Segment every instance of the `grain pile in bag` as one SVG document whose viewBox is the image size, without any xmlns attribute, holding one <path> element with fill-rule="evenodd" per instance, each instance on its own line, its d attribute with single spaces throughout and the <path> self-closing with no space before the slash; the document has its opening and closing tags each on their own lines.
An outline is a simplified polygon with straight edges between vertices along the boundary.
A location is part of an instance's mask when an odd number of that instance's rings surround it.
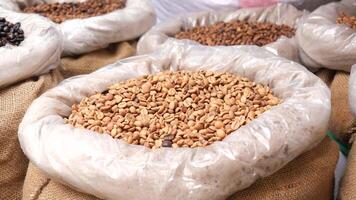
<svg viewBox="0 0 356 200">
<path fill-rule="evenodd" d="M 256 179 L 270 175 L 282 167 L 297 156 L 317 145 L 322 139 L 327 128 L 330 112 L 330 92 L 323 82 L 300 65 L 274 55 L 258 47 L 209 47 L 171 42 L 155 53 L 127 59 L 97 71 L 91 74 L 69 79 L 36 100 L 29 109 L 20 126 L 19 139 L 23 150 L 33 163 L 51 177 L 84 192 L 107 199 L 224 199 L 235 192 L 251 185 Z M 230 134 L 223 141 L 217 142 L 204 148 L 186 148 L 153 150 L 137 145 L 130 145 L 122 141 L 84 129 L 74 127 L 65 123 L 64 118 L 70 115 L 72 105 L 87 96 L 104 91 L 112 84 L 147 74 L 154 74 L 166 70 L 176 71 L 181 70 L 195 71 L 202 70 L 228 72 L 242 76 L 261 84 L 268 85 L 276 96 L 283 99 L 283 103 L 264 113 L 258 118 Z"/>
<path fill-rule="evenodd" d="M 64 21 L 61 23 L 57 23 L 57 27 L 62 31 L 64 38 L 64 55 L 74 55 L 86 53 L 95 50 L 106 47 L 111 43 L 125 41 L 139 37 L 151 27 L 155 22 L 155 14 L 149 0 L 126 0 L 124 7 L 117 7 L 117 9 L 111 12 L 107 12 L 103 10 L 96 10 L 95 7 L 91 7 L 88 5 L 82 6 L 83 12 L 77 13 L 73 16 L 65 16 L 64 13 L 69 12 L 69 10 L 58 13 L 55 12 L 57 7 L 61 7 L 64 2 L 69 2 L 75 4 L 80 4 L 84 1 L 76 0 L 41 0 L 33 1 L 27 0 L 27 7 L 21 7 L 22 12 L 33 12 L 41 10 L 47 14 L 42 14 L 51 17 L 54 21 L 59 22 Z M 34 6 L 42 3 L 48 3 L 48 6 L 53 10 L 53 12 L 45 11 L 47 8 L 35 9 L 29 7 Z M 49 5 L 54 3 L 60 3 L 50 7 Z M 65 7 L 72 7 L 72 4 L 69 4 Z M 101 3 L 96 3 L 96 5 Z M 112 9 L 108 7 L 107 9 Z"/>
<path fill-rule="evenodd" d="M 160 48 L 160 46 L 170 38 L 174 38 L 174 36 L 182 31 L 184 31 L 199 27 L 217 24 L 223 22 L 236 22 L 237 20 L 250 22 L 251 23 L 263 23 L 265 22 L 280 25 L 288 26 L 291 28 L 296 28 L 299 20 L 307 12 L 300 11 L 288 4 L 279 4 L 265 8 L 247 8 L 234 11 L 214 12 L 214 11 L 191 14 L 180 17 L 155 26 L 140 39 L 137 49 L 139 55 L 151 52 Z M 274 53 L 282 56 L 294 61 L 298 61 L 299 59 L 297 43 L 293 37 L 289 38 L 284 36 L 280 37 L 272 36 L 274 40 L 270 38 L 264 38 L 261 34 L 259 39 L 257 38 L 259 34 L 256 32 L 256 39 L 270 41 L 272 42 L 263 47 Z M 234 37 L 238 37 L 242 39 L 250 34 L 236 33 L 236 35 L 232 35 L 231 39 L 227 39 L 227 42 L 231 41 Z M 215 36 L 212 36 L 206 40 L 213 40 Z M 204 37 L 204 30 L 202 30 L 202 37 Z M 221 30 L 220 26 L 215 30 Z M 263 28 L 260 28 L 260 32 L 263 32 Z M 258 27 L 262 25 L 255 25 Z"/>
<path fill-rule="evenodd" d="M 302 63 L 309 67 L 318 69 L 323 67 L 337 70 L 350 71 L 352 65 L 356 63 L 356 30 L 345 24 L 340 24 L 338 18 L 344 13 L 349 16 L 356 16 L 356 5 L 346 2 L 336 2 L 321 6 L 302 20 L 297 30 L 296 37 L 298 41 Z"/>
<path fill-rule="evenodd" d="M 0 8 L 0 16 L 4 18 L 7 22 L 1 21 L 0 23 L 3 28 L 5 34 L 1 33 L 0 50 L 1 61 L 0 62 L 0 88 L 1 88 L 33 76 L 37 76 L 48 72 L 59 65 L 59 60 L 62 50 L 62 37 L 59 31 L 55 28 L 53 23 L 39 16 L 31 14 L 25 14 L 17 13 Z M 8 22 L 13 25 L 4 24 Z"/>
</svg>

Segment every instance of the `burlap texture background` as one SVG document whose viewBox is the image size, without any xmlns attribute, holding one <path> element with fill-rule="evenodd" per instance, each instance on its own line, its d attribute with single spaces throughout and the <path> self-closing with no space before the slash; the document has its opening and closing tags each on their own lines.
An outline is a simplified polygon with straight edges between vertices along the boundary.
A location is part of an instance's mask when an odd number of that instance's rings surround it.
<svg viewBox="0 0 356 200">
<path fill-rule="evenodd" d="M 131 56 L 135 55 L 135 50 L 136 42 L 135 41 L 131 42 L 124 42 L 117 44 L 111 44 L 108 48 L 99 50 L 86 54 L 76 57 L 66 57 L 61 59 L 61 72 L 65 78 L 77 75 L 86 74 L 90 73 L 104 66 L 115 62 L 118 60 Z"/>
<path fill-rule="evenodd" d="M 343 176 L 340 188 L 339 196 L 341 200 L 352 200 L 356 199 L 356 151 L 356 140 L 354 140 L 353 145 L 349 153 L 348 159 L 347 162 L 347 167 L 344 176 Z"/>
<path fill-rule="evenodd" d="M 20 147 L 17 135 L 19 123 L 20 123 L 27 109 L 33 100 L 48 89 L 56 85 L 62 78 L 58 70 L 54 70 L 49 73 L 35 78 L 31 78 L 3 89 L 0 92 L 0 161 L 0 199 L 6 200 L 21 199 L 23 182 L 25 178 L 28 162 Z"/>
</svg>

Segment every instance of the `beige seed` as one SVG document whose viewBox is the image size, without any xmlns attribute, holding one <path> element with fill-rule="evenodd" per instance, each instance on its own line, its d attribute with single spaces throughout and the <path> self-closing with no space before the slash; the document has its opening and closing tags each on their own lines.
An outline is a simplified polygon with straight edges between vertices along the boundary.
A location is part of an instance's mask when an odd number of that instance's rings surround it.
<svg viewBox="0 0 356 200">
<path fill-rule="evenodd" d="M 218 129 L 216 133 L 219 138 L 224 138 L 225 136 L 226 135 L 224 130 L 222 129 Z"/>
<path fill-rule="evenodd" d="M 216 127 L 214 128 L 220 129 L 224 127 L 224 123 L 221 121 L 215 121 L 214 126 Z"/>
<path fill-rule="evenodd" d="M 146 82 L 146 83 L 142 85 L 142 92 L 145 93 L 151 92 L 150 91 L 152 86 L 150 82 Z"/>
</svg>

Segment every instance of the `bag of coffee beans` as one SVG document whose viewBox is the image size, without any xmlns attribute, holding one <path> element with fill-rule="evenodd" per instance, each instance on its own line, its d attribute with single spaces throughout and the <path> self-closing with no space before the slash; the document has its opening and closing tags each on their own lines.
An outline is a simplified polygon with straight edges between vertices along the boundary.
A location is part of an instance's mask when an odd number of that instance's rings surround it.
<svg viewBox="0 0 356 200">
<path fill-rule="evenodd" d="M 341 70 L 349 72 L 352 65 L 356 63 L 356 34 L 355 30 L 356 16 L 356 4 L 353 4 L 345 2 L 333 2 L 320 7 L 302 20 L 297 30 L 296 37 L 299 44 L 302 63 L 308 67 L 314 68 L 316 69 L 324 67 L 330 69 Z"/>
<path fill-rule="evenodd" d="M 271 175 L 297 156 L 318 144 L 325 135 L 330 115 L 330 91 L 322 81 L 302 66 L 257 47 L 252 46 L 230 47 L 210 47 L 173 42 L 163 45 L 161 50 L 151 54 L 126 59 L 89 74 L 68 79 L 55 88 L 36 99 L 27 112 L 19 128 L 19 138 L 22 148 L 33 164 L 52 178 L 84 192 L 106 199 L 223 199 L 249 186 L 259 178 Z M 262 114 L 261 107 L 267 106 L 268 110 Z M 164 134 L 164 139 L 155 134 Z M 230 120 L 235 117 L 235 121 L 231 124 Z M 167 73 L 177 78 L 170 78 Z"/>
<path fill-rule="evenodd" d="M 0 8 L 0 55 L 2 59 L 0 61 L 0 88 L 4 87 L 27 78 L 40 75 L 48 72 L 58 66 L 60 61 L 60 56 L 62 52 L 62 37 L 59 31 L 55 28 L 54 24 L 37 15 L 16 13 L 11 11 Z"/>
<path fill-rule="evenodd" d="M 306 12 L 300 11 L 291 5 L 285 4 L 276 5 L 264 8 L 248 8 L 231 11 L 215 12 L 214 11 L 191 14 L 180 17 L 155 26 L 141 38 L 138 44 L 138 54 L 143 54 L 148 53 L 160 48 L 161 45 L 169 40 L 179 40 L 188 39 L 193 42 L 211 46 L 254 45 L 262 46 L 274 53 L 295 61 L 299 61 L 298 48 L 294 36 L 295 29 L 299 20 Z"/>
<path fill-rule="evenodd" d="M 41 0 L 33 1 L 27 0 L 27 6 L 21 8 L 21 12 L 32 13 L 36 13 L 45 17 L 55 22 L 63 34 L 64 40 L 64 55 L 74 55 L 86 53 L 95 50 L 106 47 L 111 43 L 119 42 L 137 38 L 147 31 L 155 22 L 155 14 L 152 6 L 149 0 L 88 0 L 84 1 L 80 0 L 73 0 L 69 1 L 59 0 Z"/>
</svg>

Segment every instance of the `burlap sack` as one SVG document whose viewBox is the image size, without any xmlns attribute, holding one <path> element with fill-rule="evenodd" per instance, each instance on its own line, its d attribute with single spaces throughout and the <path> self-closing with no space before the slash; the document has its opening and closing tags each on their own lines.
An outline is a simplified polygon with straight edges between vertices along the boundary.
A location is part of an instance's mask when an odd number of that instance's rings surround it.
<svg viewBox="0 0 356 200">
<path fill-rule="evenodd" d="M 338 157 L 338 150 L 337 145 L 326 138 L 323 142 L 313 149 L 297 158 L 272 176 L 259 180 L 249 188 L 233 195 L 229 200 L 252 199 L 313 199 L 330 199 L 333 185 L 333 173 Z M 30 163 L 27 173 L 23 193 L 23 200 L 55 200 L 59 199 L 66 200 L 100 200 L 93 196 L 79 192 L 55 181 L 50 179 Z M 324 81 L 329 87 L 335 74 L 333 70 L 322 69 L 315 74 Z"/>
<path fill-rule="evenodd" d="M 135 48 L 136 44 L 135 40 L 134 42 L 124 42 L 117 44 L 111 44 L 108 48 L 99 50 L 86 54 L 76 57 L 65 57 L 61 59 L 61 65 L 60 69 L 62 74 L 66 78 L 77 75 L 86 74 L 90 73 L 104 66 L 115 62 L 120 59 L 135 55 Z"/>
<path fill-rule="evenodd" d="M 334 2 L 321 6 L 306 17 L 304 18 L 298 26 L 296 36 L 300 49 L 301 62 L 306 66 L 315 69 L 324 67 L 331 69 L 347 71 L 349 72 L 352 65 L 356 63 L 356 34 L 353 29 L 345 25 L 336 24 L 337 17 L 343 12 L 345 12 L 349 15 L 356 15 L 356 4 L 352 4 L 348 2 Z"/>
<path fill-rule="evenodd" d="M 24 180 L 27 168 L 28 162 L 20 147 L 17 135 L 18 127 L 27 109 L 33 100 L 46 90 L 56 85 L 61 80 L 61 76 L 58 70 L 56 70 L 36 78 L 28 79 L 23 82 L 15 84 L 1 90 L 0 93 L 0 158 L 0 199 L 6 200 L 19 199 L 21 198 L 23 182 Z"/>
<path fill-rule="evenodd" d="M 330 92 L 326 85 L 303 67 L 255 46 L 227 47 L 212 47 L 169 44 L 157 52 L 149 55 L 132 57 L 87 75 L 70 79 L 35 100 L 27 112 L 19 128 L 19 139 L 23 150 L 33 163 L 52 177 L 96 196 L 109 199 L 224 199 L 236 191 L 246 188 L 258 178 L 268 176 L 280 169 L 289 161 L 317 145 L 325 135 L 329 119 L 330 105 Z M 226 71 L 248 77 L 252 80 L 269 85 L 276 95 L 284 97 L 283 103 L 273 108 L 248 124 L 235 131 L 226 138 L 205 148 L 187 149 L 162 149 L 154 151 L 138 145 L 130 145 L 120 140 L 114 140 L 108 136 L 93 133 L 83 129 L 77 129 L 65 124 L 62 117 L 70 113 L 70 105 L 95 91 L 103 91 L 113 83 L 149 73 L 155 73 L 165 70 L 199 70 Z M 142 170 L 141 165 L 150 166 Z M 105 162 L 95 162 L 101 159 Z M 235 179 L 232 185 L 230 179 Z M 175 188 L 170 189 L 173 183 Z M 88 146 L 91 150 L 87 151 Z"/>
<path fill-rule="evenodd" d="M 348 142 L 349 139 L 352 133 L 355 132 L 354 128 L 356 124 L 354 118 L 351 113 L 349 102 L 348 94 L 349 80 L 349 73 L 338 71 L 340 72 L 336 72 L 330 87 L 331 91 L 332 106 L 331 119 L 329 129 L 341 138 L 344 142 Z"/>
<path fill-rule="evenodd" d="M 288 4 L 279 4 L 263 8 L 247 8 L 229 11 L 212 11 L 187 14 L 157 25 L 151 28 L 151 30 L 144 34 L 139 41 L 137 49 L 137 54 L 145 54 L 161 48 L 162 44 L 172 41 L 174 42 L 181 41 L 188 41 L 186 40 L 179 40 L 174 38 L 174 35 L 183 30 L 198 26 L 205 26 L 214 24 L 218 22 L 230 22 L 238 20 L 242 20 L 252 22 L 269 22 L 279 24 L 285 24 L 290 26 L 296 28 L 300 18 L 308 13 L 305 11 L 301 11 Z M 290 38 L 282 36 L 276 41 L 262 47 L 276 54 L 294 61 L 299 62 L 299 58 L 298 45 L 294 37 Z M 198 44 L 197 42 L 190 40 L 192 44 Z"/>
<path fill-rule="evenodd" d="M 332 196 L 334 171 L 338 157 L 338 148 L 336 144 L 326 137 L 317 147 L 299 157 L 273 175 L 258 181 L 249 188 L 233 195 L 227 200 L 252 200 L 261 199 L 272 200 L 287 199 L 291 200 L 308 199 L 331 199 Z M 30 164 L 27 173 L 23 193 L 23 200 L 55 200 L 59 199 L 64 200 L 99 200 L 99 198 L 86 194 L 77 191 L 50 179 L 32 164 Z"/>
<path fill-rule="evenodd" d="M 99 198 L 86 194 L 79 192 L 48 178 L 46 175 L 31 163 L 30 163 L 27 171 L 26 178 L 24 183 L 22 200 L 99 200 Z"/>
<path fill-rule="evenodd" d="M 356 151 L 356 140 L 354 140 L 353 145 L 349 153 L 347 163 L 347 167 L 343 177 L 342 180 L 340 188 L 339 196 L 341 200 L 352 200 L 356 199 Z"/>
</svg>

